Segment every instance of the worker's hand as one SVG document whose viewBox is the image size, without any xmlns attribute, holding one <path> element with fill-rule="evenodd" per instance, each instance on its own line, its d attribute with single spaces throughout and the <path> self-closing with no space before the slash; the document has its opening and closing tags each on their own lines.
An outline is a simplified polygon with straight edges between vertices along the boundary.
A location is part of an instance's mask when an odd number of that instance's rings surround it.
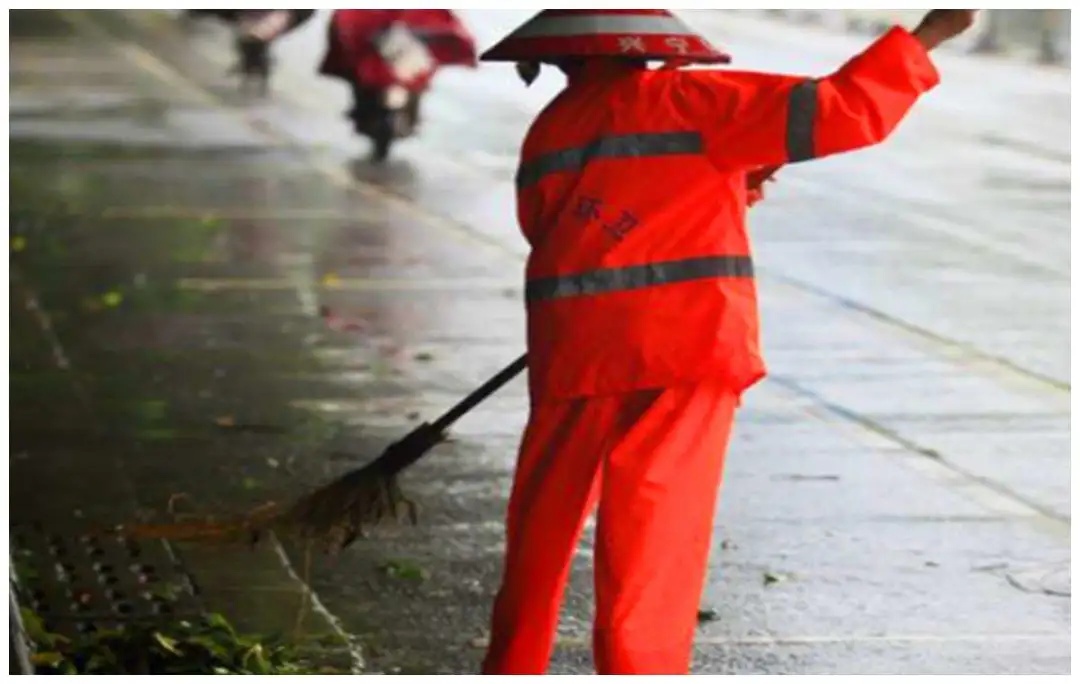
<svg viewBox="0 0 1080 684">
<path fill-rule="evenodd" d="M 930 51 L 947 41 L 964 32 L 973 25 L 977 10 L 947 9 L 935 9 L 928 12 L 912 34 Z"/>
<path fill-rule="evenodd" d="M 757 203 L 765 199 L 765 191 L 764 187 L 766 182 L 775 182 L 774 176 L 781 166 L 772 166 L 754 170 L 747 174 L 747 206 L 752 207 Z"/>
</svg>

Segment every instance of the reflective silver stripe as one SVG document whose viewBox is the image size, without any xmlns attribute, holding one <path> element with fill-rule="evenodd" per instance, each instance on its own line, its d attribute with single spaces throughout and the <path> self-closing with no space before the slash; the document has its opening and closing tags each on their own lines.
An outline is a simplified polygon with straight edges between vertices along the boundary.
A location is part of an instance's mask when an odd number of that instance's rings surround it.
<svg viewBox="0 0 1080 684">
<path fill-rule="evenodd" d="M 787 150 L 789 162 L 799 162 L 815 158 L 814 143 L 814 122 L 817 109 L 818 97 L 818 84 L 816 80 L 808 80 L 794 86 L 789 96 L 786 139 Z"/>
<path fill-rule="evenodd" d="M 516 178 L 517 187 L 524 188 L 537 182 L 543 177 L 552 173 L 582 169 L 589 161 L 599 158 L 628 158 L 702 153 L 704 148 L 701 134 L 697 132 L 646 133 L 611 136 L 599 138 L 580 148 L 570 148 L 542 155 L 519 166 Z"/>
<path fill-rule="evenodd" d="M 749 278 L 753 276 L 752 259 L 748 256 L 727 256 L 704 257 L 611 269 L 602 269 L 578 274 L 530 280 L 526 285 L 526 301 L 530 303 L 539 301 L 586 295 L 593 295 L 709 278 Z"/>
<path fill-rule="evenodd" d="M 514 38 L 557 37 L 603 34 L 660 35 L 683 35 L 688 33 L 688 28 L 682 21 L 673 17 L 650 16 L 600 15 L 587 15 L 583 16 L 565 16 L 543 17 L 527 23 L 514 33 Z"/>
</svg>

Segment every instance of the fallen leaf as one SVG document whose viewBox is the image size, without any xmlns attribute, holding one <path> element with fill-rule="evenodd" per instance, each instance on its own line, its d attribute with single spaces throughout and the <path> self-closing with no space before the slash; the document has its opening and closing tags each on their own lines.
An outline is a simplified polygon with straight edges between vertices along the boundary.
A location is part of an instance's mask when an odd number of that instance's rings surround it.
<svg viewBox="0 0 1080 684">
<path fill-rule="evenodd" d="M 341 282 L 340 276 L 334 272 L 328 272 L 322 276 L 321 283 L 323 286 L 328 288 L 340 286 Z"/>
<path fill-rule="evenodd" d="M 170 582 L 164 582 L 151 589 L 151 596 L 171 602 L 175 602 L 180 596 L 183 590 L 180 585 Z"/>
<path fill-rule="evenodd" d="M 104 306 L 108 308 L 114 308 L 118 306 L 122 303 L 123 299 L 122 293 L 116 290 L 112 290 L 102 295 L 101 301 Z"/>
<path fill-rule="evenodd" d="M 276 459 L 269 456 L 266 460 L 268 466 L 272 468 L 276 468 L 280 467 L 280 462 Z"/>
<path fill-rule="evenodd" d="M 973 572 L 993 572 L 1007 570 L 1009 567 L 1008 563 L 995 563 L 991 564 L 971 567 Z"/>
<path fill-rule="evenodd" d="M 21 236 L 13 236 L 10 243 L 11 251 L 16 252 L 20 252 L 24 250 L 26 246 L 27 242 L 25 237 Z"/>
<path fill-rule="evenodd" d="M 320 309 L 320 315 L 328 328 L 334 331 L 339 332 L 361 331 L 366 328 L 366 324 L 361 319 L 351 319 L 340 316 L 324 305 Z"/>
<path fill-rule="evenodd" d="M 391 578 L 417 581 L 423 581 L 430 578 L 430 573 L 426 570 L 413 562 L 405 560 L 390 560 L 380 564 L 380 569 L 386 575 Z"/>
<path fill-rule="evenodd" d="M 763 573 L 763 584 L 766 586 L 784 581 L 785 577 L 780 574 L 767 571 Z"/>
<path fill-rule="evenodd" d="M 153 635 L 154 640 L 165 649 L 165 650 L 174 655 L 182 655 L 182 653 L 177 646 L 178 642 L 177 641 L 158 632 L 154 632 Z"/>
<path fill-rule="evenodd" d="M 31 655 L 31 663 L 36 666 L 54 667 L 64 661 L 64 656 L 58 652 L 50 652 L 38 652 Z"/>
<path fill-rule="evenodd" d="M 236 424 L 234 416 L 228 415 L 218 417 L 214 423 L 220 427 L 232 427 Z"/>
<path fill-rule="evenodd" d="M 771 479 L 775 481 L 809 482 L 818 481 L 840 481 L 840 476 L 830 474 L 820 475 L 786 474 L 774 475 Z"/>
</svg>

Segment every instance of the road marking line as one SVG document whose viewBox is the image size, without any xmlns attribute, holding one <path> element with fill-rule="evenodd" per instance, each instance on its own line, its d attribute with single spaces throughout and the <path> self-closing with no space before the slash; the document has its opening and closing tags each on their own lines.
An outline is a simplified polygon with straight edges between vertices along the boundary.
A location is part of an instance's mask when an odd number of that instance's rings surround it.
<svg viewBox="0 0 1080 684">
<path fill-rule="evenodd" d="M 23 306 L 34 318 L 45 338 L 57 368 L 67 372 L 72 371 L 72 364 L 52 324 L 50 316 L 40 303 L 37 297 L 29 287 L 16 266 L 11 264 L 11 279 L 16 286 L 23 290 Z M 84 393 L 83 389 L 77 377 L 73 377 L 73 382 L 80 394 Z M 86 396 L 82 396 L 83 401 L 87 401 Z"/>
<path fill-rule="evenodd" d="M 699 636 L 694 641 L 695 645 L 766 646 L 785 646 L 847 644 L 901 644 L 924 643 L 944 644 L 953 643 L 1018 643 L 1048 641 L 1071 641 L 1070 634 L 1054 633 L 1030 633 L 1026 634 L 916 634 L 874 635 L 842 635 L 742 636 Z M 591 635 L 569 636 L 556 637 L 556 645 L 571 648 L 591 648 Z"/>
<path fill-rule="evenodd" d="M 698 636 L 694 641 L 695 646 L 721 645 L 734 646 L 790 646 L 844 644 L 908 644 L 921 643 L 944 644 L 956 643 L 965 644 L 1045 642 L 1071 642 L 1070 634 L 1054 633 L 1033 633 L 1007 634 L 915 634 L 873 635 L 798 635 L 786 636 L 781 635 L 743 636 Z M 556 636 L 555 646 L 571 649 L 592 648 L 591 634 Z M 490 642 L 488 636 L 474 640 L 475 647 L 487 647 Z"/>
<path fill-rule="evenodd" d="M 767 274 L 766 278 L 779 286 L 838 306 L 846 313 L 856 313 L 867 317 L 889 330 L 897 330 L 911 338 L 924 344 L 936 344 L 952 354 L 940 354 L 948 360 L 961 365 L 969 366 L 980 363 L 996 366 L 998 371 L 1006 371 L 1015 377 L 1000 373 L 1000 382 L 1017 385 L 1015 375 L 1042 389 L 1051 388 L 1067 393 L 1071 392 L 1071 381 L 1064 381 L 1041 372 L 1031 370 L 1008 359 L 982 350 L 970 343 L 944 336 L 869 305 L 863 304 L 845 295 L 833 292 L 826 288 L 801 279 L 785 275 Z"/>
<path fill-rule="evenodd" d="M 773 375 L 773 386 L 795 397 L 809 399 L 815 403 L 804 409 L 806 414 L 840 428 L 857 442 L 879 449 L 890 446 L 903 448 L 898 462 L 918 472 L 925 477 L 997 514 L 1011 514 L 1033 522 L 1041 530 L 1057 536 L 1069 533 L 1072 524 L 1069 518 L 1010 489 L 1006 485 L 986 478 L 950 462 L 946 458 L 868 417 L 828 401 L 789 378 Z"/>
<path fill-rule="evenodd" d="M 323 292 L 344 291 L 378 291 L 382 292 L 403 291 L 504 291 L 512 289 L 516 292 L 522 290 L 520 283 L 498 279 L 478 279 L 470 277 L 456 279 L 421 278 L 405 280 L 401 279 L 353 278 L 342 278 L 335 280 L 333 285 L 319 285 L 316 289 Z M 295 289 L 296 284 L 292 279 L 282 278 L 249 279 L 237 278 L 181 278 L 177 283 L 177 288 L 205 292 L 232 291 L 270 291 Z"/>
<path fill-rule="evenodd" d="M 111 219 L 176 219 L 214 221 L 237 220 L 245 221 L 274 220 L 301 220 L 312 221 L 316 220 L 357 222 L 356 217 L 342 211 L 313 209 L 272 208 L 266 209 L 235 207 L 237 208 L 154 206 L 135 206 L 131 207 L 107 207 L 100 210 L 100 217 Z M 227 228 L 232 226 L 221 226 Z"/>
<path fill-rule="evenodd" d="M 362 646 L 354 636 L 344 628 L 342 621 L 328 609 L 318 596 L 316 592 L 310 588 L 306 581 L 297 574 L 283 546 L 277 536 L 271 531 L 268 536 L 274 550 L 287 574 L 301 587 L 301 591 L 306 593 L 311 604 L 311 608 L 323 618 L 346 644 L 350 658 L 352 674 L 364 674 L 365 662 L 362 652 Z"/>
</svg>

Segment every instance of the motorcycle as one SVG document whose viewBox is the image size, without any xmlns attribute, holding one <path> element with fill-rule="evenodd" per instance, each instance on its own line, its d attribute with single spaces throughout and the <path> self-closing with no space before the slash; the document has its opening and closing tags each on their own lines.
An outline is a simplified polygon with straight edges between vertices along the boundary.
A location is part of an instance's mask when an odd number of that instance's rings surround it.
<svg viewBox="0 0 1080 684">
<path fill-rule="evenodd" d="M 419 127 L 421 101 L 439 68 L 446 65 L 477 66 L 475 42 L 454 15 L 448 10 L 337 10 L 331 22 L 328 51 L 320 70 L 321 74 L 346 80 L 352 90 L 353 105 L 347 114 L 357 134 L 370 138 L 373 144 L 373 158 L 380 162 L 386 160 L 395 141 L 415 135 Z"/>
<path fill-rule="evenodd" d="M 244 91 L 256 90 L 264 97 L 268 92 L 272 66 L 270 47 L 272 42 L 306 22 L 314 15 L 315 10 L 186 10 L 187 16 L 193 18 L 203 15 L 214 17 L 232 26 L 235 31 L 235 45 L 238 61 L 232 72 L 240 74 L 240 88 Z"/>
</svg>

